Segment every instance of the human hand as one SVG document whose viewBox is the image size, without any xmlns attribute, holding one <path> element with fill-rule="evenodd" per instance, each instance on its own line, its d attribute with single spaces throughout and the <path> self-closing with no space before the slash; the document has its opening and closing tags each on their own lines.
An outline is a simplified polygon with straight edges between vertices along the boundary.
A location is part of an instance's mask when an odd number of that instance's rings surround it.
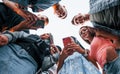
<svg viewBox="0 0 120 74">
<path fill-rule="evenodd" d="M 16 13 L 21 16 L 26 20 L 31 21 L 37 21 L 38 19 L 38 17 L 34 14 L 28 11 L 26 11 L 22 9 L 21 8 L 21 7 L 17 9 Z"/>
<path fill-rule="evenodd" d="M 73 54 L 74 53 L 73 49 L 69 48 L 69 44 L 67 45 L 63 48 L 63 49 L 61 53 L 62 58 L 65 59 L 69 56 Z"/>
<path fill-rule="evenodd" d="M 51 47 L 50 50 L 51 54 L 59 53 L 60 55 L 60 52 L 56 45 L 52 44 L 51 43 Z"/>
<path fill-rule="evenodd" d="M 23 20 L 25 21 L 23 21 L 17 25 L 11 28 L 10 31 L 13 31 L 11 32 L 15 31 L 19 31 L 25 29 L 32 29 L 36 30 L 37 29 L 41 27 L 38 27 L 32 25 L 36 22 L 34 21 L 35 22 L 31 21 Z"/>
<path fill-rule="evenodd" d="M 28 11 L 27 11 L 23 9 L 27 8 L 15 2 L 8 0 L 3 0 L 4 4 L 14 11 L 16 13 L 21 16 L 26 20 L 38 21 L 37 20 L 37 16 L 36 16 Z"/>
<path fill-rule="evenodd" d="M 43 20 L 45 23 L 44 22 L 45 26 L 48 25 L 49 21 L 49 18 L 47 16 L 38 14 L 37 16 L 39 20 Z"/>
<path fill-rule="evenodd" d="M 0 46 L 2 46 L 8 44 L 8 37 L 4 35 L 0 34 Z"/>
<path fill-rule="evenodd" d="M 69 44 L 69 48 L 73 50 L 75 53 L 76 51 L 80 53 L 84 53 L 84 49 L 83 51 L 82 47 L 80 47 L 80 45 L 73 42 Z"/>
<path fill-rule="evenodd" d="M 23 14 L 24 12 L 26 16 L 23 16 L 26 20 L 37 21 L 39 18 L 34 14 L 28 11 L 24 11 L 23 9 Z"/>
<path fill-rule="evenodd" d="M 90 20 L 90 14 L 85 14 L 84 17 L 85 22 L 86 21 Z"/>
</svg>

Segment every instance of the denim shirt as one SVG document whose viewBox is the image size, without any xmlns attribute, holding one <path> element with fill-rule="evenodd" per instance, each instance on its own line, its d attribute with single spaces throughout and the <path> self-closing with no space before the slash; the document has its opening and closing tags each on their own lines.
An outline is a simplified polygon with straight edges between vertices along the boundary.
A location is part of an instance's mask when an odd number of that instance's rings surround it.
<svg viewBox="0 0 120 74">
<path fill-rule="evenodd" d="M 57 3 L 60 3 L 58 2 L 62 0 L 34 0 L 36 1 L 30 0 L 10 0 L 17 3 L 25 7 L 29 6 L 27 5 L 32 5 L 32 11 L 34 12 L 38 12 L 40 10 L 44 10 L 52 6 Z"/>
<path fill-rule="evenodd" d="M 14 42 L 19 38 L 23 38 L 28 36 L 32 34 L 29 34 L 23 31 L 16 31 L 14 32 L 6 31 L 2 33 L 6 36 L 7 36 L 9 44 L 10 42 Z"/>
<path fill-rule="evenodd" d="M 67 58 L 66 58 L 62 67 L 59 71 L 58 74 L 101 74 L 99 70 L 90 62 L 87 60 L 85 60 L 87 59 L 80 54 L 81 53 L 76 52 L 74 53 Z"/>
<path fill-rule="evenodd" d="M 90 5 L 90 12 L 89 13 L 91 14 L 99 12 L 105 9 L 107 9 L 111 7 L 120 5 L 120 0 L 91 0 L 89 1 Z"/>
</svg>

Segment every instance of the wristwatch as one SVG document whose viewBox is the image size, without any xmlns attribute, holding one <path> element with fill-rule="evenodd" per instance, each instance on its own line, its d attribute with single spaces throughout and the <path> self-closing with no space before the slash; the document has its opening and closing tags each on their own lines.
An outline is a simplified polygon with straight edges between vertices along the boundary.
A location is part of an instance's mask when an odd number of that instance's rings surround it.
<svg viewBox="0 0 120 74">
<path fill-rule="evenodd" d="M 89 50 L 87 49 L 83 50 L 86 52 L 82 55 L 85 57 L 87 57 L 89 53 Z"/>
</svg>

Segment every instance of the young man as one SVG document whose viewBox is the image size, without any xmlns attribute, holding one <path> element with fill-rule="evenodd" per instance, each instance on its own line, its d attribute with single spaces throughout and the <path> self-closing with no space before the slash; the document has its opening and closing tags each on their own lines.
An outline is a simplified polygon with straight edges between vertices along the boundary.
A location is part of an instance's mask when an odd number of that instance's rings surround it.
<svg viewBox="0 0 120 74">
<path fill-rule="evenodd" d="M 1 45 L 0 50 L 0 73 L 3 74 L 35 74 L 38 69 L 41 68 L 43 63 L 44 63 L 46 62 L 42 62 L 44 61 L 44 57 L 49 56 L 51 54 L 50 49 L 50 45 L 49 45 L 37 35 L 34 35 L 23 32 L 25 31 L 21 31 L 11 32 L 7 31 L 0 35 L 0 47 Z M 52 62 L 49 60 L 47 60 L 47 62 Z M 55 60 L 57 58 L 53 56 Z"/>
<path fill-rule="evenodd" d="M 76 23 L 74 24 L 78 25 L 86 21 L 86 20 L 90 20 L 95 28 L 99 28 L 101 29 L 109 32 L 116 35 L 120 35 L 119 30 L 120 32 L 120 21 L 119 23 L 120 17 L 120 0 L 109 0 L 111 1 L 103 0 L 105 1 L 99 0 L 91 0 L 89 1 L 90 7 L 90 9 L 89 14 L 83 15 L 79 15 L 79 14 L 74 16 L 74 19 L 73 23 Z M 78 20 L 74 20 L 75 18 L 76 19 Z M 84 18 L 86 17 L 87 19 Z"/>
<path fill-rule="evenodd" d="M 120 18 L 120 0 L 109 0 L 111 1 L 103 0 L 105 1 L 99 0 L 94 1 L 96 0 L 90 0 L 89 2 L 90 6 L 90 10 L 89 14 L 81 15 L 79 14 L 74 16 L 74 17 L 72 21 L 74 25 L 78 25 L 83 23 L 88 20 L 90 20 L 93 26 L 99 30 L 102 30 L 100 31 L 102 32 L 98 31 L 100 35 L 101 35 L 110 39 L 117 41 L 117 46 L 119 46 L 120 46 L 119 43 L 120 45 L 120 38 L 119 40 L 120 36 L 120 20 L 119 22 Z M 118 47 L 119 50 L 120 47 Z"/>
<path fill-rule="evenodd" d="M 44 58 L 45 59 L 43 60 L 48 62 L 44 62 L 41 69 L 42 72 L 42 74 L 56 74 L 57 72 L 57 64 L 60 54 L 62 50 L 60 46 L 56 45 L 54 45 L 54 41 L 53 36 L 51 33 L 45 33 L 41 35 L 40 34 L 40 38 L 42 38 L 46 43 L 51 45 L 52 46 L 50 51 L 51 53 L 56 59 L 52 60 L 52 62 L 50 62 L 47 60 L 50 59 L 51 56 L 47 56 Z M 41 72 L 39 73 L 36 74 L 41 74 Z M 51 65 L 49 64 L 51 63 Z"/>
<path fill-rule="evenodd" d="M 1 15 L 0 22 L 2 30 L 4 26 L 4 29 L 6 29 L 6 27 L 10 27 L 10 28 L 19 24 L 19 23 L 24 20 L 28 21 L 26 22 L 25 23 L 29 22 L 28 23 L 33 26 L 36 22 L 38 19 L 39 18 L 35 15 L 29 12 L 27 9 L 29 6 L 33 11 L 34 12 L 39 12 L 44 10 L 52 6 L 53 6 L 55 14 L 60 18 L 64 19 L 67 15 L 67 11 L 66 11 L 65 7 L 61 6 L 58 2 L 61 0 L 51 0 L 53 1 L 47 0 L 38 0 L 34 1 L 30 0 L 31 1 L 23 0 L 25 1 L 21 0 L 17 1 L 19 0 L 3 0 L 3 3 L 0 3 L 0 8 L 1 6 L 0 13 L 0 17 Z M 39 27 L 34 27 L 35 29 Z"/>
</svg>

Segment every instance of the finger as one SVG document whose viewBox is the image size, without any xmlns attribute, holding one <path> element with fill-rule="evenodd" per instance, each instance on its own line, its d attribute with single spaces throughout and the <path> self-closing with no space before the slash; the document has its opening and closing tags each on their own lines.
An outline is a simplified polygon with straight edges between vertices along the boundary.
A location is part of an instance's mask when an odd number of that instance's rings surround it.
<svg viewBox="0 0 120 74">
<path fill-rule="evenodd" d="M 33 14 L 34 21 L 37 21 L 39 18 L 35 15 Z"/>
<path fill-rule="evenodd" d="M 36 15 L 29 12 L 28 14 L 29 14 L 31 20 L 33 21 L 37 21 L 38 19 L 38 17 Z"/>
<path fill-rule="evenodd" d="M 67 52 L 70 53 L 68 52 L 73 52 L 73 50 L 69 48 L 65 51 Z"/>
<path fill-rule="evenodd" d="M 27 20 L 32 20 L 33 22 L 32 14 L 31 16 L 30 12 L 26 11 L 25 12 L 27 16 Z"/>
<path fill-rule="evenodd" d="M 30 21 L 27 23 L 31 26 L 34 26 L 35 25 L 35 21 Z"/>
<path fill-rule="evenodd" d="M 34 21 L 34 19 L 32 15 L 30 14 L 29 13 L 28 18 L 32 21 Z"/>
<path fill-rule="evenodd" d="M 31 26 L 30 29 L 36 30 L 41 27 L 37 27 Z"/>
<path fill-rule="evenodd" d="M 68 53 L 68 55 L 72 55 L 74 53 L 72 52 L 70 53 Z"/>
<path fill-rule="evenodd" d="M 26 25 L 28 25 L 30 27 L 34 25 L 35 23 L 35 21 L 28 21 L 27 19 Z"/>
<path fill-rule="evenodd" d="M 54 52 L 51 48 L 50 51 L 52 55 Z"/>
<path fill-rule="evenodd" d="M 54 54 L 56 52 L 54 48 L 52 47 L 51 46 L 51 50 Z"/>
<path fill-rule="evenodd" d="M 19 10 L 18 14 L 20 15 L 27 20 L 31 20 L 28 18 L 28 16 L 25 11 L 21 9 L 22 10 Z"/>
<path fill-rule="evenodd" d="M 28 29 L 32 26 L 33 23 L 30 21 L 26 20 L 22 22 L 21 23 L 21 27 Z"/>
<path fill-rule="evenodd" d="M 68 55 L 73 54 L 74 51 L 72 50 L 71 50 L 67 51 L 67 53 Z"/>
</svg>

